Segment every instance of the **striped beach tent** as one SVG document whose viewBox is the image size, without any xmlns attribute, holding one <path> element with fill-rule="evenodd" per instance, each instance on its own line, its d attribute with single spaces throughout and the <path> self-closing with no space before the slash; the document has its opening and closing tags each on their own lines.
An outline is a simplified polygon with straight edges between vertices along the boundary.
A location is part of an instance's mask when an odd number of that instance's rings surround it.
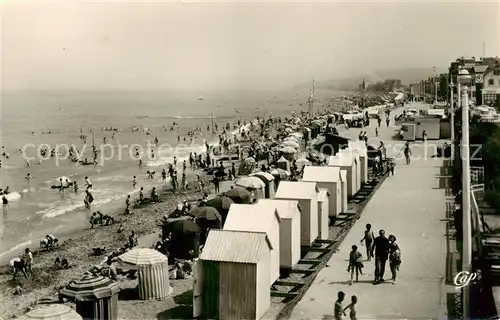
<svg viewBox="0 0 500 320">
<path fill-rule="evenodd" d="M 16 319 L 23 320 L 82 320 L 83 318 L 75 311 L 69 307 L 61 304 L 44 304 L 38 306 L 34 309 L 19 317 Z"/>
<path fill-rule="evenodd" d="M 173 291 L 169 284 L 169 277 L 168 260 L 166 256 L 156 250 L 145 248 L 137 248 L 129 251 L 118 257 L 119 262 L 123 268 L 134 269 L 138 269 L 139 297 L 143 300 L 147 300 L 163 298 L 169 295 Z"/>
<path fill-rule="evenodd" d="M 60 296 L 66 298 L 75 300 L 76 304 L 76 310 L 84 319 L 108 320 L 106 319 L 117 320 L 117 302 L 118 298 L 117 294 L 121 289 L 119 284 L 111 279 L 101 276 L 89 275 L 84 276 L 82 279 L 70 282 L 67 286 L 60 291 Z"/>
</svg>

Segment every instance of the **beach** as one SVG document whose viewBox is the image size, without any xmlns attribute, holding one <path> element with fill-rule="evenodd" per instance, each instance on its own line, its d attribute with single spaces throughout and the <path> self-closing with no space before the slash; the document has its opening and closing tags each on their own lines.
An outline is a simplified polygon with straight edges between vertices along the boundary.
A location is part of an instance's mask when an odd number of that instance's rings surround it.
<svg viewBox="0 0 500 320">
<path fill-rule="evenodd" d="M 2 158 L 2 167 L 0 171 L 0 188 L 9 187 L 15 198 L 10 200 L 7 214 L 2 215 L 0 221 L 0 262 L 6 262 L 27 247 L 37 247 L 40 240 L 50 233 L 62 238 L 88 227 L 89 212 L 84 207 L 84 177 L 88 176 L 93 183 L 94 209 L 109 214 L 123 207 L 126 195 L 136 193 L 142 185 L 148 193 L 152 186 L 161 186 L 160 172 L 163 165 L 171 163 L 175 153 L 179 163 L 192 152 L 203 152 L 206 139 L 211 143 L 218 142 L 218 136 L 206 130 L 206 126 L 215 123 L 219 128 L 219 133 L 226 123 L 231 123 L 231 132 L 237 120 L 248 121 L 258 114 L 262 116 L 291 114 L 305 109 L 307 94 L 296 90 L 273 92 L 261 91 L 204 93 L 201 101 L 199 93 L 191 92 L 166 93 L 150 92 L 125 93 L 111 92 L 59 92 L 3 93 L 1 142 L 10 159 Z M 86 153 L 82 158 L 92 159 L 90 151 L 94 134 L 97 148 L 102 150 L 97 167 L 77 165 L 64 157 L 67 145 L 75 145 L 79 150 L 84 150 L 81 134 L 87 135 Z M 146 152 L 148 142 L 152 143 L 157 136 L 161 147 L 152 160 L 149 154 L 144 155 L 143 168 L 139 167 L 133 156 L 135 146 L 142 146 Z M 34 158 L 36 150 L 45 145 L 46 149 L 59 148 L 61 157 L 49 157 L 40 164 L 34 159 L 27 168 L 25 157 Z M 63 176 L 78 182 L 80 187 L 79 192 L 67 191 L 63 193 L 50 188 Z M 155 180 L 147 179 L 146 170 L 156 171 Z M 201 128 L 191 140 L 187 133 L 197 127 Z M 138 182 L 136 188 L 131 187 L 134 174 Z M 104 127 L 113 127 L 119 131 L 106 131 Z M 17 151 L 25 147 L 26 156 Z M 139 128 L 140 132 L 132 132 L 132 126 Z M 149 135 L 144 134 L 145 127 L 151 130 Z M 108 140 L 106 146 L 102 143 L 105 136 Z M 28 172 L 32 178 L 28 181 L 25 177 Z"/>
<path fill-rule="evenodd" d="M 162 185 L 160 171 L 172 162 L 175 153 L 179 164 L 193 152 L 205 152 L 205 140 L 212 145 L 218 142 L 218 136 L 205 128 L 215 122 L 220 129 L 230 122 L 230 129 L 226 136 L 237 130 L 237 121 L 242 125 L 258 116 L 283 116 L 302 111 L 306 102 L 296 98 L 294 92 L 280 93 L 284 98 L 279 99 L 279 93 L 245 93 L 238 97 L 232 94 L 233 104 L 229 98 L 191 97 L 193 111 L 189 113 L 187 108 L 173 108 L 168 112 L 157 106 L 148 111 L 143 107 L 135 109 L 130 102 L 128 111 L 107 109 L 105 114 L 97 117 L 98 110 L 83 110 L 68 102 L 69 107 L 61 107 L 61 101 L 48 108 L 67 113 L 72 116 L 55 115 L 55 119 L 49 118 L 36 122 L 39 126 L 32 126 L 35 136 L 28 132 L 13 132 L 21 127 L 18 122 L 28 121 L 27 116 L 18 117 L 17 123 L 3 127 L 3 143 L 11 158 L 2 161 L 2 186 L 21 193 L 21 197 L 16 201 L 10 201 L 8 212 L 2 215 L 1 253 L 0 260 L 4 264 L 28 247 L 34 250 L 38 248 L 38 241 L 48 234 L 54 234 L 61 240 L 61 246 L 56 250 L 35 255 L 34 274 L 33 278 L 12 281 L 11 266 L 5 265 L 0 272 L 1 299 L 0 316 L 8 318 L 22 313 L 35 301 L 55 295 L 60 287 L 79 277 L 93 265 L 101 263 L 103 256 L 92 256 L 92 247 L 104 247 L 110 252 L 124 245 L 131 230 L 144 239 L 142 246 L 151 246 L 158 239 L 159 221 L 164 215 L 173 211 L 181 201 L 197 202 L 204 195 L 194 190 L 174 194 Z M 156 158 L 145 159 L 142 167 L 137 166 L 137 159 L 105 157 L 104 165 L 79 166 L 66 159 L 50 158 L 39 165 L 31 163 L 29 167 L 25 166 L 22 154 L 16 154 L 16 148 L 23 144 L 31 143 L 37 146 L 44 143 L 48 145 L 78 143 L 81 133 L 93 137 L 97 146 L 106 136 L 112 145 L 117 146 L 122 144 L 143 146 L 157 137 L 164 149 L 156 149 Z M 113 225 L 90 229 L 89 219 L 90 211 L 83 206 L 84 176 L 89 176 L 93 184 L 92 191 L 96 200 L 91 211 L 99 210 L 114 217 L 118 222 Z M 134 201 L 139 187 L 144 187 L 147 197 L 152 186 L 156 186 L 160 191 L 160 202 L 134 209 L 132 215 L 123 215 L 125 196 L 132 193 Z M 59 176 L 64 176 L 80 183 L 79 193 L 69 190 L 62 192 L 49 188 L 56 183 Z M 67 258 L 73 268 L 54 271 L 55 258 Z M 202 128 L 194 136 L 191 146 L 179 148 L 188 132 L 197 127 Z M 190 282 L 173 280 L 174 293 L 191 290 Z M 188 181 L 192 183 L 196 174 L 202 171 L 187 169 Z M 151 129 L 151 135 L 146 135 L 143 131 L 132 132 L 131 126 Z M 13 109 L 3 113 L 3 118 L 16 119 Z M 23 295 L 14 295 L 16 285 L 23 286 Z M 155 179 L 147 179 L 147 170 L 156 171 Z M 113 131 L 106 131 L 105 126 L 117 128 L 115 137 L 111 138 Z M 213 188 L 208 177 L 201 174 L 209 189 Z M 131 187 L 134 174 L 139 179 L 136 188 Z M 29 171 L 33 178 L 28 183 L 24 178 Z M 200 105 L 213 106 L 200 111 Z M 87 113 L 92 114 L 93 120 L 86 120 Z M 223 106 L 225 102 L 239 107 Z M 175 100 L 183 105 L 188 102 Z"/>
</svg>

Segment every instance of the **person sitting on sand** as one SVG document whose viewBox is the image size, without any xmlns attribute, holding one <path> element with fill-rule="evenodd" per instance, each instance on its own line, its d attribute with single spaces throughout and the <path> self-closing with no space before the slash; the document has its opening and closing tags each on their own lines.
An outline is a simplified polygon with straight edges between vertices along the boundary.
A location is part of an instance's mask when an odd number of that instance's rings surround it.
<svg viewBox="0 0 500 320">
<path fill-rule="evenodd" d="M 108 272 L 108 277 L 116 281 L 118 280 L 117 275 L 118 277 L 118 272 L 115 264 L 113 261 L 112 257 L 111 256 L 107 258 Z"/>
<path fill-rule="evenodd" d="M 134 231 L 132 229 L 131 234 L 128 239 L 128 245 L 130 249 L 131 249 L 137 245 L 137 238 Z"/>
<path fill-rule="evenodd" d="M 49 248 L 53 248 L 57 245 L 58 241 L 58 240 L 54 235 L 50 234 L 48 235 L 46 235 L 47 243 L 46 247 Z"/>
<path fill-rule="evenodd" d="M 97 212 L 93 212 L 91 217 L 90 218 L 91 229 L 95 228 L 94 227 L 94 225 L 98 225 L 101 224 L 101 220 L 99 216 L 98 217 Z"/>
<path fill-rule="evenodd" d="M 154 202 L 158 202 L 159 200 L 159 198 L 156 192 L 156 190 L 154 186 L 151 191 L 151 201 Z"/>
</svg>

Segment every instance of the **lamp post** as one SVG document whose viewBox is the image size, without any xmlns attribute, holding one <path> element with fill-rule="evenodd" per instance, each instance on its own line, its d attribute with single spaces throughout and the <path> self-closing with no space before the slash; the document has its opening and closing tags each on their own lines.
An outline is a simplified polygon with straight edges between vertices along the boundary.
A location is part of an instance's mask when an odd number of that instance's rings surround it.
<svg viewBox="0 0 500 320">
<path fill-rule="evenodd" d="M 454 85 L 452 81 L 452 79 L 449 85 L 450 89 L 450 113 L 451 111 L 450 121 L 451 127 L 450 125 L 451 143 L 451 161 L 454 161 L 455 151 L 454 153 L 455 147 L 455 141 L 454 112 L 454 100 L 453 91 Z"/>
<path fill-rule="evenodd" d="M 471 236 L 472 232 L 471 219 L 471 208 L 470 204 L 471 196 L 470 165 L 469 134 L 469 118 L 468 95 L 468 85 L 471 80 L 471 76 L 466 69 L 461 69 L 457 77 L 458 83 L 462 88 L 458 90 L 459 97 L 463 94 L 462 113 L 462 150 L 461 154 L 462 160 L 462 206 L 463 238 L 462 261 L 462 271 L 470 272 L 471 268 L 472 252 L 472 241 Z M 469 319 L 469 289 L 465 286 L 462 290 L 463 296 L 463 319 Z"/>
</svg>

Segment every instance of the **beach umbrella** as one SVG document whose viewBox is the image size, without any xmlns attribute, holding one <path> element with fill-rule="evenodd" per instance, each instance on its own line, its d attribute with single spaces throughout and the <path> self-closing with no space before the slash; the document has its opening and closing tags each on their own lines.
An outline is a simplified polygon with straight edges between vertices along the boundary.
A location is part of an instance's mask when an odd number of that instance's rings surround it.
<svg viewBox="0 0 500 320">
<path fill-rule="evenodd" d="M 276 168 L 278 169 L 275 169 L 270 172 L 272 176 L 278 177 L 282 179 L 287 178 L 290 176 L 290 173 L 287 171 L 280 168 Z"/>
<path fill-rule="evenodd" d="M 221 196 L 207 201 L 205 205 L 209 207 L 212 207 L 218 210 L 219 212 L 228 211 L 230 207 L 234 202 L 232 199 L 226 196 Z"/>
<path fill-rule="evenodd" d="M 120 285 L 116 282 L 109 278 L 101 276 L 86 275 L 82 279 L 75 281 L 70 282 L 67 286 L 60 291 L 60 294 L 65 297 L 73 299 L 77 301 L 95 301 L 93 300 L 109 297 L 120 291 Z"/>
<path fill-rule="evenodd" d="M 163 254 L 153 249 L 145 248 L 136 248 L 126 252 L 118 257 L 118 262 L 125 268 L 136 268 L 140 266 L 154 265 L 160 263 L 167 261 L 167 257 Z"/>
<path fill-rule="evenodd" d="M 289 137 L 291 136 L 287 137 L 284 140 L 283 138 L 283 142 L 290 141 L 297 143 L 300 143 L 300 139 L 293 137 Z"/>
<path fill-rule="evenodd" d="M 237 186 L 250 189 L 260 189 L 265 188 L 265 184 L 260 178 L 253 176 L 244 176 L 237 179 L 236 178 L 235 185 Z"/>
<path fill-rule="evenodd" d="M 168 258 L 164 255 L 156 250 L 145 248 L 136 248 L 125 253 L 118 257 L 119 263 L 125 268 L 138 270 L 137 271 L 139 298 L 142 300 L 148 300 L 161 298 L 165 297 L 171 293 L 172 289 L 169 284 L 169 279 Z"/>
<path fill-rule="evenodd" d="M 297 152 L 293 147 L 285 146 L 286 147 L 282 147 L 279 151 L 283 153 L 290 154 L 295 154 Z"/>
<path fill-rule="evenodd" d="M 194 216 L 197 220 L 199 219 L 203 219 L 209 221 L 217 221 L 222 222 L 222 218 L 216 208 L 208 206 L 204 206 L 200 207 L 197 207 L 191 210 L 190 214 Z"/>
<path fill-rule="evenodd" d="M 250 202 L 251 194 L 249 191 L 244 188 L 240 187 L 236 187 L 231 189 L 225 193 L 225 197 L 226 196 L 230 198 L 236 203 L 248 203 Z"/>
<path fill-rule="evenodd" d="M 165 225 L 164 226 L 165 231 L 170 232 L 174 234 L 195 234 L 200 233 L 200 229 L 198 225 L 191 219 L 182 219 L 184 220 L 179 220 L 169 223 Z"/>
<path fill-rule="evenodd" d="M 249 176 L 255 176 L 259 178 L 265 182 L 269 182 L 274 180 L 275 179 L 273 175 L 267 172 L 260 171 L 252 174 Z"/>
<path fill-rule="evenodd" d="M 69 307 L 61 304 L 44 304 L 38 306 L 34 309 L 19 317 L 16 319 L 23 320 L 29 320 L 27 319 L 38 320 L 82 320 L 82 317 L 75 311 Z"/>
</svg>

